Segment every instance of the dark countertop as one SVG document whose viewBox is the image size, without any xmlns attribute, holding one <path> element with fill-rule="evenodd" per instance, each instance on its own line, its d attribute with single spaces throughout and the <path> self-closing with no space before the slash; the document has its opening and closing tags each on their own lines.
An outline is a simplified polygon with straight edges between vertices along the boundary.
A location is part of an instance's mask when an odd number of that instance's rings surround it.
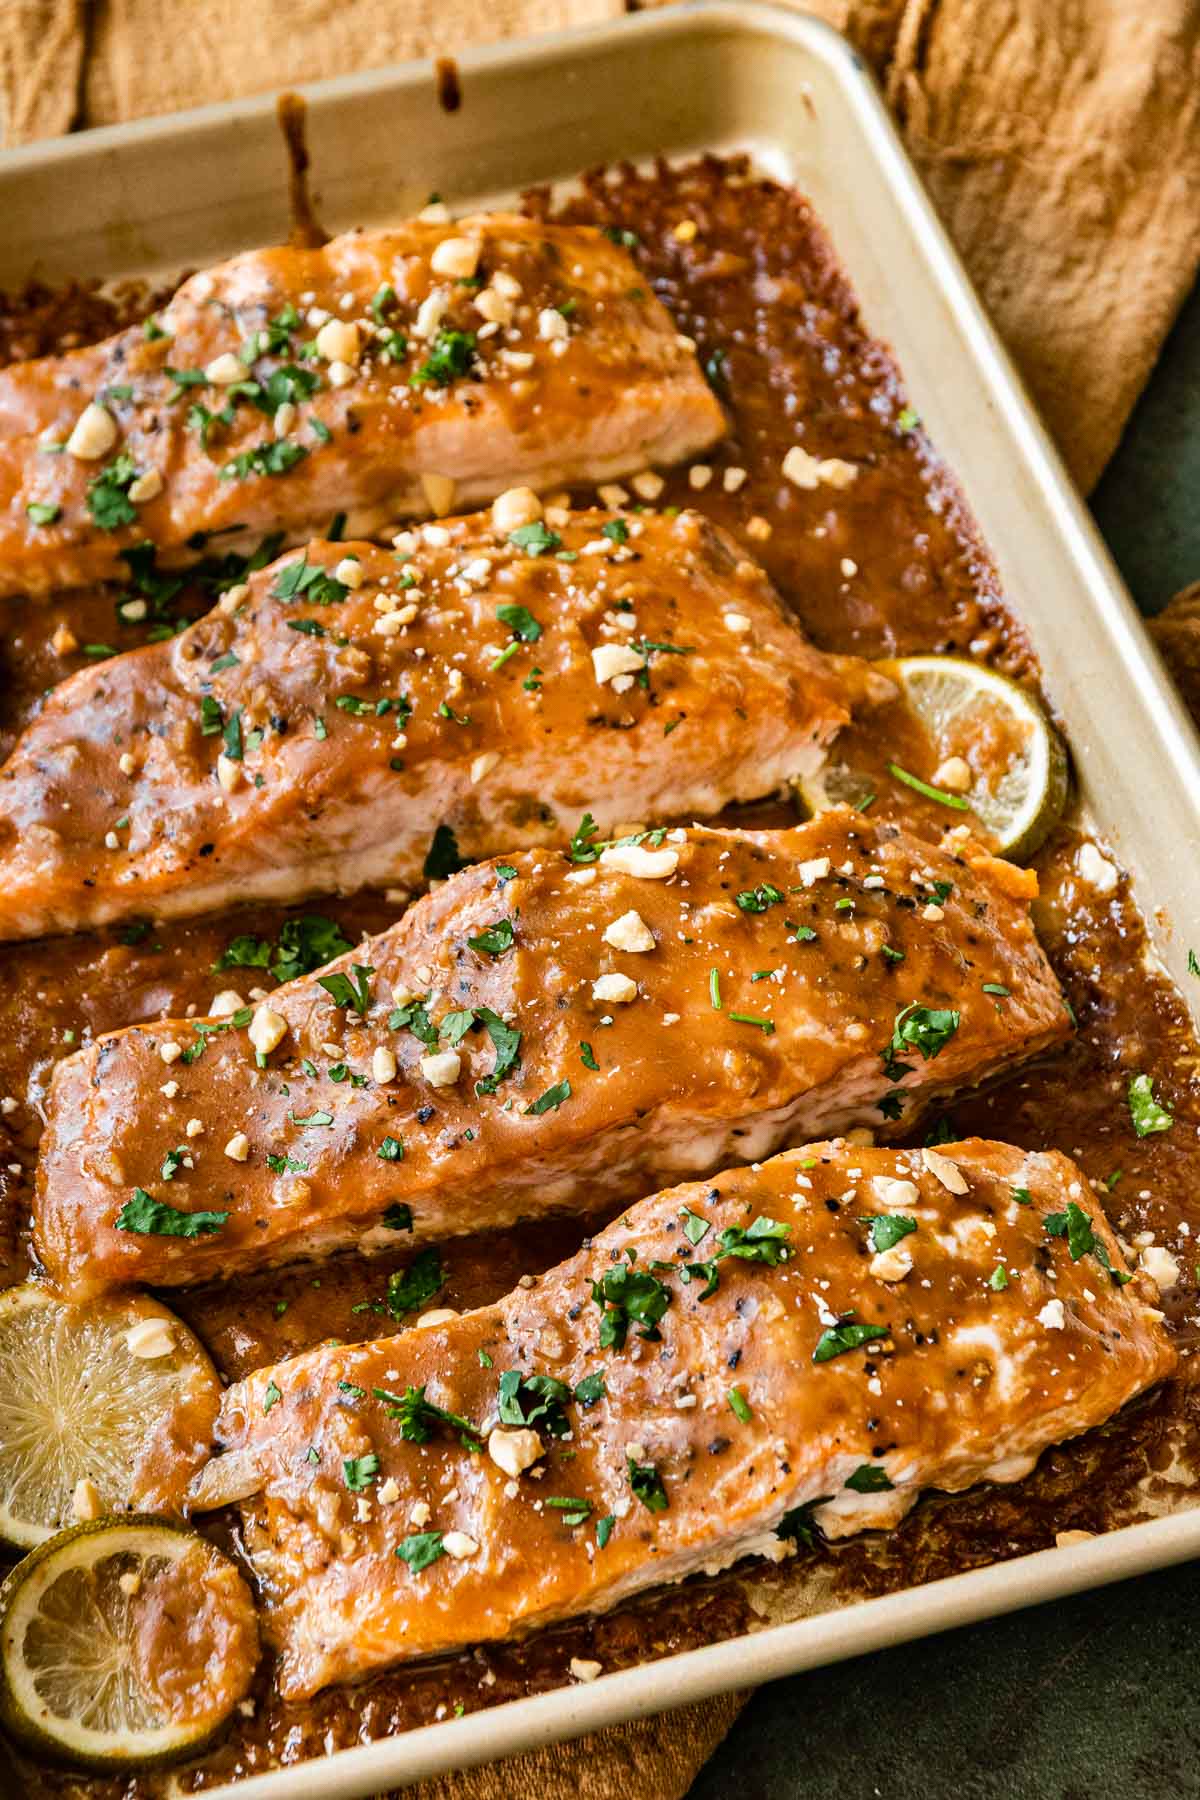
<svg viewBox="0 0 1200 1800">
<path fill-rule="evenodd" d="M 1200 1795 L 1200 1704 L 1195 1671 L 1200 1594 L 1200 1566 L 1184 1566 L 772 1684 L 757 1693 L 727 1740 L 691 1788 L 693 1800 L 961 1800 L 1173 1800 Z M 1155 612 L 1200 572 L 1200 286 L 1182 314 L 1116 456 L 1093 499 L 1094 514 L 1139 606 Z"/>
</svg>

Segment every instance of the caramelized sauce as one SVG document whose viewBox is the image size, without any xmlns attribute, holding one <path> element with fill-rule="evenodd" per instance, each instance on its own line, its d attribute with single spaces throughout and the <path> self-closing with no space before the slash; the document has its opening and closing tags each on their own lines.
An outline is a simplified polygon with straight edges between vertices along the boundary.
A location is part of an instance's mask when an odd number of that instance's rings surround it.
<svg viewBox="0 0 1200 1800">
<path fill-rule="evenodd" d="M 633 258 L 697 348 L 729 411 L 730 435 L 701 473 L 673 472 L 657 505 L 696 506 L 738 536 L 765 566 L 818 645 L 871 657 L 956 650 L 1036 686 L 1037 671 L 1025 632 L 1006 610 L 994 570 L 954 481 L 910 412 L 892 355 L 868 335 L 834 254 L 805 201 L 735 163 L 704 159 L 682 170 L 592 175 L 561 214 L 635 235 Z M 529 1641 L 400 1671 L 290 1707 L 272 1696 L 269 1665 L 260 1670 L 254 1712 L 198 1765 L 176 1777 L 185 1792 L 561 1684 L 571 1656 L 593 1658 L 609 1671 L 829 1605 L 1044 1548 L 1065 1528 L 1101 1531 L 1186 1501 L 1200 1461 L 1200 1403 L 1185 1359 L 1182 1376 L 1088 1437 L 1048 1452 L 1028 1480 L 953 1498 L 931 1496 L 893 1533 L 811 1550 L 775 1570 L 754 1565 Z M 1072 1044 L 1051 1058 L 954 1105 L 951 1128 L 1069 1152 L 1082 1164 L 1108 1217 L 1127 1242 L 1148 1231 L 1178 1259 L 1183 1278 L 1165 1301 L 1185 1354 L 1197 1342 L 1196 1267 L 1200 1252 L 1200 1053 L 1180 997 L 1147 960 L 1145 929 L 1125 882 L 1103 897 L 1076 875 L 1077 838 L 1064 827 L 1040 853 L 1039 929 L 1080 1026 Z M 275 933 L 283 913 L 258 913 L 156 928 L 132 945 L 113 934 L 0 950 L 0 1091 L 19 1102 L 0 1122 L 8 1171 L 0 1174 L 6 1280 L 21 1279 L 38 1100 L 52 1062 L 96 1032 L 136 1018 L 204 1009 L 217 988 L 256 980 L 262 971 L 212 972 L 221 949 L 238 932 Z M 351 1258 L 172 1298 L 230 1379 L 323 1339 L 376 1335 L 386 1323 L 372 1310 L 401 1255 L 364 1264 Z M 6 606 L 0 724 L 9 742 L 45 687 L 75 664 L 45 647 L 59 619 L 118 648 L 111 592 Z M 450 1245 L 444 1305 L 477 1305 L 575 1249 L 582 1227 L 570 1224 Z M 78 286 L 63 296 L 34 293 L 0 311 L 0 355 L 28 356 L 107 334 L 137 311 Z M 927 752 L 895 709 L 874 717 L 871 740 L 842 742 L 841 755 L 878 778 L 873 813 L 938 837 L 947 815 L 886 775 L 890 759 L 928 778 Z M 859 478 L 847 489 L 796 490 L 779 472 L 801 422 L 806 449 L 859 464 Z M 135 1800 L 164 1791 L 161 1776 L 106 1783 L 25 1767 L 25 1792 Z M 1175 1114 L 1171 1131 L 1137 1139 L 1124 1095 L 1133 1072 L 1152 1074 L 1156 1098 Z M 305 907 L 337 919 L 348 936 L 383 925 L 391 909 L 378 898 Z M 746 825 L 786 823 L 790 807 L 772 801 L 737 813 Z M 551 197 L 537 192 L 526 206 L 548 214 Z M 232 1518 L 213 1528 L 237 1544 Z"/>
</svg>

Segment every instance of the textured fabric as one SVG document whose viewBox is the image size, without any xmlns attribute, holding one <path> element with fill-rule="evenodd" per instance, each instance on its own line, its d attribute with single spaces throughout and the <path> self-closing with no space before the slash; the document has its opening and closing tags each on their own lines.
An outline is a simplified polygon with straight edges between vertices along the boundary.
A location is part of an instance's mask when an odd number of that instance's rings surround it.
<svg viewBox="0 0 1200 1800">
<path fill-rule="evenodd" d="M 810 0 L 809 9 L 848 33 L 872 64 L 948 228 L 1080 485 L 1090 487 L 1103 469 L 1200 261 L 1200 4 L 1195 0 Z M 557 26 L 610 19 L 627 8 L 616 0 L 252 0 L 0 0 L 0 138 L 7 144 L 280 87 Z M 532 1800 L 568 1794 L 587 1800 L 637 1793 L 639 1800 L 678 1800 L 737 1715 L 743 1696 L 729 1697 L 410 1789 L 413 1800 Z M 1200 602 L 1169 613 L 1158 634 L 1200 712 Z"/>
</svg>

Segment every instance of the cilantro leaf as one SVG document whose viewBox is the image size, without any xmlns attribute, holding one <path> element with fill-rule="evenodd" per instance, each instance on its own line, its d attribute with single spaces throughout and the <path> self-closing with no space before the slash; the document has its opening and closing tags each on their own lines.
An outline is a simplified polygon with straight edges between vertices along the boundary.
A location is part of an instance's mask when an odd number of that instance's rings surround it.
<svg viewBox="0 0 1200 1800">
<path fill-rule="evenodd" d="M 1140 1138 L 1169 1130 L 1174 1122 L 1173 1115 L 1156 1101 L 1153 1094 L 1153 1077 L 1146 1073 L 1139 1073 L 1130 1078 L 1127 1099 L 1135 1134 Z"/>
<path fill-rule="evenodd" d="M 526 1376 L 515 1370 L 507 1370 L 500 1376 L 497 1412 L 502 1424 L 532 1428 L 540 1424 L 542 1429 L 557 1437 L 565 1436 L 570 1428 L 564 1409 L 571 1396 L 571 1390 L 566 1384 L 551 1376 L 535 1374 Z"/>
<path fill-rule="evenodd" d="M 890 1326 L 862 1324 L 846 1320 L 833 1327 L 825 1329 L 819 1338 L 812 1357 L 813 1362 L 823 1362 L 864 1346 L 870 1342 L 890 1335 Z"/>
<path fill-rule="evenodd" d="M 508 535 L 508 541 L 532 557 L 548 554 L 561 548 L 562 540 L 559 534 L 547 527 L 543 521 L 539 520 L 519 527 Z M 513 611 L 518 609 L 506 608 L 497 610 L 497 616 L 503 619 L 505 611 Z M 540 635 L 542 630 L 538 626 L 533 635 L 534 639 Z M 523 633 L 517 631 L 516 635 L 524 637 Z M 523 641 L 534 641 L 531 637 Z"/>
<path fill-rule="evenodd" d="M 438 880 L 447 878 L 465 866 L 464 860 L 460 855 L 456 834 L 449 825 L 442 823 L 436 827 L 424 862 L 423 873 L 426 880 Z"/>
<path fill-rule="evenodd" d="M 916 1220 L 901 1214 L 877 1214 L 860 1218 L 859 1223 L 869 1224 L 868 1239 L 871 1249 L 877 1254 L 891 1248 L 904 1237 L 918 1229 Z"/>
<path fill-rule="evenodd" d="M 322 915 L 305 915 L 300 918 L 286 921 L 280 931 L 271 965 L 271 972 L 277 981 L 284 983 L 304 975 L 350 951 L 353 947 L 343 934 L 336 922 Z"/>
<path fill-rule="evenodd" d="M 442 329 L 437 334 L 428 358 L 409 378 L 411 386 L 429 385 L 447 386 L 470 371 L 476 348 L 476 337 L 474 333 Z"/>
<path fill-rule="evenodd" d="M 100 529 L 111 531 L 136 521 L 137 509 L 129 499 L 127 491 L 137 478 L 138 472 L 131 456 L 123 452 L 88 483 L 85 501 L 93 520 Z"/>
<path fill-rule="evenodd" d="M 346 1488 L 353 1492 L 362 1492 L 368 1488 L 380 1469 L 380 1459 L 376 1453 L 370 1452 L 359 1457 L 343 1459 L 343 1471 Z"/>
<path fill-rule="evenodd" d="M 124 1204 L 116 1219 L 116 1229 L 141 1234 L 193 1238 L 218 1232 L 229 1218 L 229 1211 L 206 1211 L 186 1212 L 155 1200 L 138 1186 L 131 1200 Z"/>
<path fill-rule="evenodd" d="M 876 1464 L 864 1463 L 855 1470 L 845 1483 L 845 1487 L 862 1494 L 893 1490 L 894 1485 L 884 1469 Z"/>
<path fill-rule="evenodd" d="M 444 1425 L 456 1431 L 462 1444 L 469 1449 L 480 1449 L 482 1445 L 478 1432 L 468 1419 L 439 1407 L 426 1399 L 426 1386 L 407 1387 L 402 1396 L 382 1388 L 372 1388 L 373 1396 L 384 1403 L 389 1417 L 398 1420 L 402 1437 L 408 1442 L 425 1443 L 431 1440 L 436 1426 Z"/>
<path fill-rule="evenodd" d="M 496 608 L 496 616 L 499 621 L 507 625 L 514 637 L 522 642 L 531 643 L 537 641 L 542 635 L 542 626 L 523 605 L 501 605 Z"/>
<path fill-rule="evenodd" d="M 361 1017 L 366 1014 L 370 1001 L 370 990 L 369 977 L 375 972 L 373 966 L 354 963 L 352 967 L 353 981 L 343 973 L 339 972 L 332 975 L 318 977 L 318 983 L 330 996 L 336 1006 L 344 1010 L 352 1009 Z"/>
<path fill-rule="evenodd" d="M 422 1572 L 444 1555 L 443 1534 L 437 1531 L 410 1534 L 396 1546 L 395 1553 L 396 1557 L 406 1562 L 414 1574 Z"/>
<path fill-rule="evenodd" d="M 571 1096 L 572 1090 L 569 1079 L 564 1079 L 547 1090 L 536 1100 L 524 1110 L 526 1115 L 540 1116 L 550 1110 L 558 1110 L 565 1101 Z"/>
<path fill-rule="evenodd" d="M 514 928 L 511 920 L 504 916 L 478 934 L 467 939 L 468 945 L 479 953 L 498 958 L 512 947 L 514 940 Z"/>
<path fill-rule="evenodd" d="M 657 1467 L 653 1464 L 636 1462 L 632 1456 L 626 1456 L 629 1485 L 633 1493 L 649 1511 L 658 1512 L 668 1510 L 669 1503 L 665 1488 Z"/>
<path fill-rule="evenodd" d="M 639 1334 L 643 1339 L 657 1341 L 660 1337 L 657 1326 L 671 1302 L 671 1292 L 656 1277 L 645 1271 L 639 1271 L 627 1264 L 620 1264 L 590 1284 L 592 1299 L 601 1310 L 600 1345 L 605 1348 L 623 1349 L 631 1323 L 643 1327 Z"/>
<path fill-rule="evenodd" d="M 397 1319 L 409 1312 L 418 1310 L 446 1284 L 438 1249 L 431 1247 L 420 1252 L 405 1270 L 395 1271 L 389 1277 L 386 1300 L 388 1310 L 392 1317 Z"/>
</svg>

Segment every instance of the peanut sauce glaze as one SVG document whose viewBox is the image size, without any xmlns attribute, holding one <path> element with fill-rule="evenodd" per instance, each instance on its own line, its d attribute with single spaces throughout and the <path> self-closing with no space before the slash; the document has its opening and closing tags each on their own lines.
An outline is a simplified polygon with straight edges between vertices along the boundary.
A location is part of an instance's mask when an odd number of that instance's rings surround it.
<svg viewBox="0 0 1200 1800">
<path fill-rule="evenodd" d="M 1156 1242 L 1177 1258 L 1182 1279 L 1164 1298 L 1183 1357 L 1180 1376 L 1100 1430 L 1046 1454 L 1021 1484 L 927 1499 L 895 1530 L 663 1592 L 596 1621 L 406 1669 L 286 1705 L 272 1693 L 269 1665 L 259 1671 L 254 1708 L 203 1761 L 172 1777 L 186 1791 L 562 1684 L 570 1657 L 595 1659 L 607 1672 L 797 1614 L 815 1585 L 826 1600 L 886 1591 L 1045 1547 L 1064 1529 L 1102 1530 L 1175 1505 L 1200 1466 L 1200 1405 L 1188 1354 L 1200 1340 L 1195 1270 L 1200 1254 L 1200 1053 L 1178 994 L 1145 964 L 1145 930 L 1124 879 L 1106 895 L 1077 876 L 1077 837 L 1063 827 L 1039 855 L 1038 929 L 1080 1026 L 1067 1046 L 953 1107 L 951 1129 L 1075 1156 L 1096 1189 L 1095 1201 L 1127 1244 Z M 891 354 L 867 335 L 832 250 L 805 201 L 737 163 L 705 159 L 682 170 L 596 175 L 555 215 L 632 234 L 631 253 L 698 353 L 730 416 L 731 435 L 698 469 L 672 473 L 657 506 L 695 506 L 756 555 L 819 647 L 873 658 L 935 650 L 971 655 L 1036 686 L 1036 664 L 954 483 L 911 413 Z M 40 1102 L 54 1061 L 102 1032 L 141 1018 L 204 1014 L 219 987 L 275 984 L 266 968 L 212 971 L 224 948 L 240 934 L 278 943 L 286 921 L 314 913 L 336 922 L 346 942 L 391 923 L 396 906 L 370 895 L 0 948 L 0 1095 L 17 1100 L 0 1115 L 0 1278 L 15 1282 L 26 1274 L 28 1209 Z M 397 1254 L 249 1276 L 171 1298 L 230 1381 L 333 1336 L 350 1343 L 392 1328 L 378 1306 L 389 1272 L 412 1258 Z M 90 661 L 87 646 L 132 647 L 211 603 L 201 580 L 192 580 L 133 618 L 114 589 L 4 602 L 0 736 L 5 752 L 49 686 Z M 587 1223 L 566 1220 L 448 1246 L 439 1304 L 463 1309 L 493 1300 L 576 1250 Z M 62 295 L 36 292 L 0 307 L 0 359 L 42 355 L 95 340 L 161 306 L 162 294 L 106 300 L 79 286 Z M 841 749 L 847 762 L 877 777 L 872 819 L 893 818 L 935 839 L 946 814 L 887 776 L 889 759 L 929 778 L 932 754 L 895 710 L 882 709 Z M 164 1776 L 92 1781 L 22 1764 L 26 1792 L 130 1800 L 162 1793 Z M 781 476 L 782 457 L 797 442 L 816 458 L 844 457 L 860 467 L 851 487 L 799 490 Z M 1171 1130 L 1139 1140 L 1124 1097 L 1131 1074 L 1152 1074 L 1156 1098 L 1175 1115 Z M 727 822 L 791 824 L 791 809 L 769 803 L 741 808 Z M 525 210 L 549 217 L 551 197 L 528 195 Z"/>
</svg>

